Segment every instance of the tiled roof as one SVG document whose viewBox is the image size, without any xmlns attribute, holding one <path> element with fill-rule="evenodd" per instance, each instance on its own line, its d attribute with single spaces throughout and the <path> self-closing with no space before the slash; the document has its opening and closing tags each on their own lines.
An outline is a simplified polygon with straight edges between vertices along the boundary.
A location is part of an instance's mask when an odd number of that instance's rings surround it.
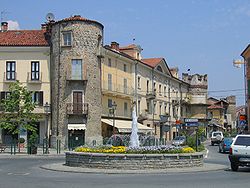
<svg viewBox="0 0 250 188">
<path fill-rule="evenodd" d="M 130 45 L 118 48 L 121 50 L 125 50 L 137 48 L 138 47 L 134 44 L 130 44 Z"/>
<path fill-rule="evenodd" d="M 153 68 L 154 68 L 164 59 L 162 58 L 147 58 L 149 59 L 144 59 L 140 60 L 145 64 L 148 65 Z"/>
<path fill-rule="evenodd" d="M 48 42 L 45 40 L 45 36 L 44 35 L 45 31 L 41 30 L 8 30 L 10 31 L 0 32 L 0 46 L 49 46 Z"/>
<path fill-rule="evenodd" d="M 212 105 L 207 108 L 209 109 L 223 109 L 223 107 L 218 105 Z"/>
<path fill-rule="evenodd" d="M 66 21 L 80 21 L 93 22 L 98 24 L 102 26 L 102 27 L 104 26 L 100 23 L 94 20 L 92 20 L 82 17 L 79 15 L 75 15 L 67 18 L 65 18 L 56 22 L 54 23 L 58 23 Z"/>
</svg>

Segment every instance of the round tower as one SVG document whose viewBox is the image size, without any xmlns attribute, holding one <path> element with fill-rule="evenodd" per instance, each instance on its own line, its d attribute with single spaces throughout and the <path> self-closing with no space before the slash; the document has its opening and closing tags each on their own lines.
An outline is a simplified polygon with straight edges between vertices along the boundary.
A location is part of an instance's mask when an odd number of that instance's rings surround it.
<svg viewBox="0 0 250 188">
<path fill-rule="evenodd" d="M 101 59 L 100 53 L 103 37 L 103 25 L 96 21 L 90 20 L 77 15 L 55 22 L 51 23 L 50 27 L 51 31 L 51 79 L 52 122 L 51 143 L 55 147 L 57 139 L 61 141 L 61 147 L 67 148 L 70 147 L 74 147 L 77 145 L 88 144 L 90 145 L 102 143 L 101 128 Z"/>
</svg>

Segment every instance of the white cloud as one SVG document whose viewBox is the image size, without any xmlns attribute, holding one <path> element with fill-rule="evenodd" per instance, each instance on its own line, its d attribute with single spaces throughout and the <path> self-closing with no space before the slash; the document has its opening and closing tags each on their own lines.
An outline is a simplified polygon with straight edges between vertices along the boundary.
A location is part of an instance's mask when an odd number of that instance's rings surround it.
<svg viewBox="0 0 250 188">
<path fill-rule="evenodd" d="M 6 21 L 8 22 L 8 30 L 19 30 L 20 29 L 19 24 L 17 21 L 10 20 Z"/>
</svg>

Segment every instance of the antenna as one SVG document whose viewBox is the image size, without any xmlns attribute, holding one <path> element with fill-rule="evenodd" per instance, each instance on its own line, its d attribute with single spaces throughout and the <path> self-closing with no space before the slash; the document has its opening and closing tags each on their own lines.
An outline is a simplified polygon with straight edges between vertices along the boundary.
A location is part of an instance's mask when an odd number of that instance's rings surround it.
<svg viewBox="0 0 250 188">
<path fill-rule="evenodd" d="M 46 19 L 48 22 L 53 21 L 54 21 L 55 17 L 53 13 L 49 13 L 46 15 Z"/>
</svg>

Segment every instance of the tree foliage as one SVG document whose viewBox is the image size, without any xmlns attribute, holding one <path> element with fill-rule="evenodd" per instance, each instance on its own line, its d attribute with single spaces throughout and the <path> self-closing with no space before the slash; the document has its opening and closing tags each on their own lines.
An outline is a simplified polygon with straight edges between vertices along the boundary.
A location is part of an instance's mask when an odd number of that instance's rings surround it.
<svg viewBox="0 0 250 188">
<path fill-rule="evenodd" d="M 0 121 L 0 127 L 6 130 L 13 135 L 16 134 L 20 133 L 20 129 L 24 129 L 30 132 L 35 135 L 37 129 L 35 124 L 38 120 L 39 116 L 38 115 L 33 113 L 36 104 L 32 101 L 32 92 L 27 89 L 26 87 L 21 85 L 19 81 L 10 84 L 9 89 L 10 94 L 0 101 L 1 108 L 4 113 L 0 116 L 1 120 Z"/>
</svg>

